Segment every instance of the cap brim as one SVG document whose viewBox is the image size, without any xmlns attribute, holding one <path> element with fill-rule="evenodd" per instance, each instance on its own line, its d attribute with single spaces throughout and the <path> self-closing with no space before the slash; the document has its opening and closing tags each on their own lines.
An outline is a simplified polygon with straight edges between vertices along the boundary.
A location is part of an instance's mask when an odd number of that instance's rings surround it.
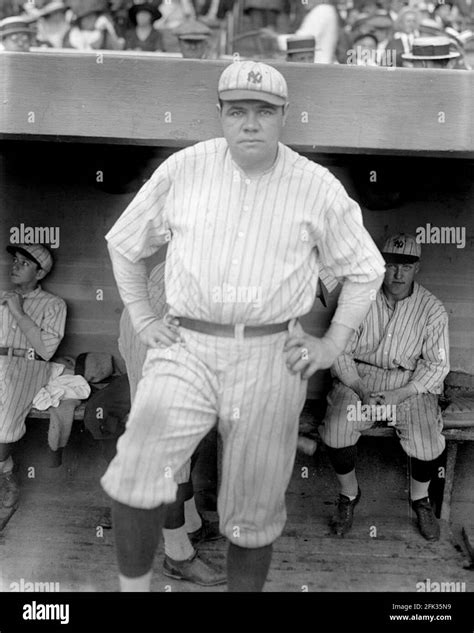
<svg viewBox="0 0 474 633">
<path fill-rule="evenodd" d="M 454 51 L 446 55 L 434 56 L 416 56 L 410 53 L 402 54 L 402 58 L 408 60 L 434 60 L 451 59 L 455 58 L 460 57 L 460 53 Z"/>
<path fill-rule="evenodd" d="M 219 98 L 224 101 L 238 101 L 253 100 L 266 102 L 276 106 L 282 106 L 287 103 L 287 99 L 263 91 L 243 90 L 231 89 L 233 90 L 226 90 L 219 92 Z"/>
<path fill-rule="evenodd" d="M 20 246 L 15 246 L 9 245 L 6 247 L 7 253 L 8 251 L 11 255 L 15 255 L 18 251 L 28 259 L 34 263 L 41 269 L 43 269 L 41 265 L 35 257 L 33 256 L 26 250 Z"/>
<path fill-rule="evenodd" d="M 419 257 L 407 254 L 391 253 L 382 252 L 382 256 L 384 257 L 386 263 L 401 263 L 399 264 L 408 263 L 415 263 L 419 261 Z"/>
</svg>

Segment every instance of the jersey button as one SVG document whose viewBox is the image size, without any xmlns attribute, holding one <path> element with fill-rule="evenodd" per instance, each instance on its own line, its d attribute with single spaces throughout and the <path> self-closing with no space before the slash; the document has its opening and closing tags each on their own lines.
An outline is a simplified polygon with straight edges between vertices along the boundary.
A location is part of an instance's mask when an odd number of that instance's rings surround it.
<svg viewBox="0 0 474 633">
<path fill-rule="evenodd" d="M 249 179 L 245 179 L 245 184 L 247 185 L 251 184 L 251 180 Z"/>
<path fill-rule="evenodd" d="M 248 205 L 244 205 L 243 208 L 244 211 L 249 211 L 249 207 Z"/>
<path fill-rule="evenodd" d="M 243 236 L 244 238 L 244 233 L 243 231 L 239 231 L 238 233 L 238 237 L 242 238 Z"/>
<path fill-rule="evenodd" d="M 232 261 L 232 265 L 236 266 L 238 265 L 238 261 L 237 259 L 233 259 Z"/>
</svg>

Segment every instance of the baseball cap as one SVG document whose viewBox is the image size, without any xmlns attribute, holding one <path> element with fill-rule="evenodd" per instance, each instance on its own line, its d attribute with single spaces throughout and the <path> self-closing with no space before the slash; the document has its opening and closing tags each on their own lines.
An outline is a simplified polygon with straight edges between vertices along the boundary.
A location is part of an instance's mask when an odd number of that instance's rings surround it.
<svg viewBox="0 0 474 633">
<path fill-rule="evenodd" d="M 418 261 L 421 256 L 421 246 L 416 240 L 414 236 L 403 233 L 399 233 L 392 236 L 387 239 L 382 249 L 382 254 L 387 263 L 413 263 Z"/>
<path fill-rule="evenodd" d="M 38 244 L 20 244 L 16 245 L 9 245 L 5 248 L 10 254 L 15 255 L 15 253 L 19 252 L 26 257 L 39 266 L 45 273 L 49 273 L 53 266 L 53 259 L 49 250 L 42 245 Z"/>
<path fill-rule="evenodd" d="M 284 105 L 288 100 L 288 90 L 286 81 L 281 73 L 273 67 L 261 62 L 250 61 L 234 62 L 223 71 L 220 77 L 218 87 L 218 97 L 225 101 L 248 100 L 260 100 L 278 106 Z"/>
</svg>

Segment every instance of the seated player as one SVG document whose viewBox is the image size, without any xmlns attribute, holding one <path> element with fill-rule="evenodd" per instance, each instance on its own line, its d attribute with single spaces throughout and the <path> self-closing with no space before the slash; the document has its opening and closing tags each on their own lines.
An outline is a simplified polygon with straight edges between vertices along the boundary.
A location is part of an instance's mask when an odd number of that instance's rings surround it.
<svg viewBox="0 0 474 633">
<path fill-rule="evenodd" d="M 19 501 L 19 486 L 13 474 L 12 450 L 15 444 L 26 433 L 25 420 L 36 394 L 49 381 L 49 360 L 56 351 L 64 334 L 66 315 L 66 305 L 63 299 L 42 290 L 40 282 L 53 268 L 52 254 L 43 246 L 38 244 L 7 245 L 7 250 L 13 257 L 10 279 L 14 287 L 13 291 L 0 293 L 0 381 L 2 396 L 0 403 L 0 507 L 15 508 Z"/>
<path fill-rule="evenodd" d="M 354 508 L 361 496 L 355 470 L 357 442 L 362 430 L 373 427 L 375 415 L 350 415 L 363 410 L 361 405 L 369 405 L 369 411 L 382 412 L 395 428 L 402 447 L 409 457 L 411 478 L 410 487 L 412 506 L 417 516 L 420 533 L 428 540 L 438 540 L 440 530 L 428 497 L 428 487 L 434 473 L 435 461 L 442 453 L 445 447 L 438 397 L 442 392 L 444 378 L 449 372 L 448 316 L 441 302 L 415 281 L 421 254 L 421 247 L 412 236 L 400 234 L 387 239 L 382 252 L 386 262 L 385 279 L 364 321 L 332 368 L 334 383 L 328 398 L 328 406 L 322 436 L 341 487 L 336 513 L 332 520 L 333 531 L 341 537 L 352 527 Z"/>
</svg>

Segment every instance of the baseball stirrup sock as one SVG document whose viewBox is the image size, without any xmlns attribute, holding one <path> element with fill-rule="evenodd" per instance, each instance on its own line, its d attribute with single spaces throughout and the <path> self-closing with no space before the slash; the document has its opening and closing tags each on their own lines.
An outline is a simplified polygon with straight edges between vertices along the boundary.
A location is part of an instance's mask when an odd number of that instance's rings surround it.
<svg viewBox="0 0 474 633">
<path fill-rule="evenodd" d="M 166 506 L 163 505 L 150 510 L 133 508 L 113 500 L 112 509 L 112 519 L 115 535 L 115 541 L 119 570 L 122 575 L 131 578 L 143 576 L 151 570 L 156 549 L 158 545 L 165 514 Z"/>
<path fill-rule="evenodd" d="M 356 468 L 355 467 L 357 452 L 357 447 L 356 445 L 340 448 L 333 448 L 326 445 L 326 448 L 329 458 L 334 469 L 338 475 L 344 475 L 349 473 Z"/>
<path fill-rule="evenodd" d="M 410 460 L 410 473 L 411 477 L 417 481 L 422 482 L 429 482 L 433 477 L 435 473 L 436 465 L 436 460 L 424 461 L 411 457 Z"/>
</svg>

